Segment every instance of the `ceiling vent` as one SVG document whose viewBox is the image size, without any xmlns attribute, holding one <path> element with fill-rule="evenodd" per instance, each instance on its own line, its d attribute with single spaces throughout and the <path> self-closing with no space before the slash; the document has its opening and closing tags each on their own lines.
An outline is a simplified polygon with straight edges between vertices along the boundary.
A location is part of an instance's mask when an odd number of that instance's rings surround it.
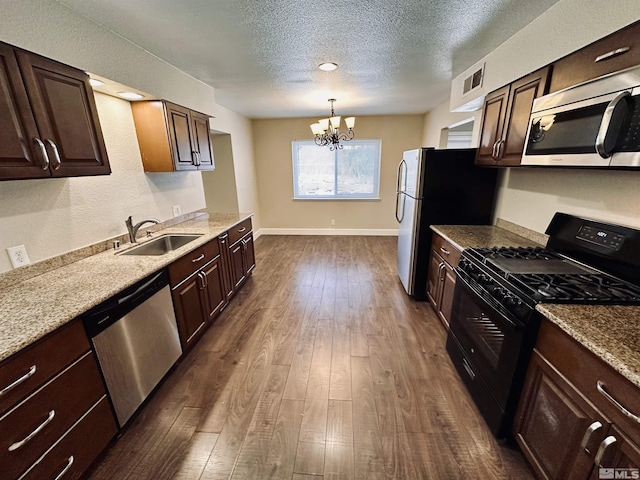
<svg viewBox="0 0 640 480">
<path fill-rule="evenodd" d="M 482 86 L 482 81 L 484 76 L 484 72 L 485 64 L 482 64 L 481 68 L 476 71 L 469 76 L 464 79 L 463 88 L 463 97 L 474 91 L 478 89 Z"/>
</svg>

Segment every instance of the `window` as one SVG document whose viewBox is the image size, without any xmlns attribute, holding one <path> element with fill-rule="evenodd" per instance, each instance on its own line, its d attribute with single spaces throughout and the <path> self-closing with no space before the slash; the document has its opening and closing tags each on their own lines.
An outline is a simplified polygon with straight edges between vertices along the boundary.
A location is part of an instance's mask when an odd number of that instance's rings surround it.
<svg viewBox="0 0 640 480">
<path fill-rule="evenodd" d="M 294 186 L 294 198 L 299 199 L 377 199 L 379 194 L 379 180 L 381 149 L 381 139 L 372 140 L 353 140 L 347 143 L 343 144 L 343 148 L 332 151 L 327 147 L 319 147 L 312 141 L 292 141 L 293 178 Z"/>
</svg>

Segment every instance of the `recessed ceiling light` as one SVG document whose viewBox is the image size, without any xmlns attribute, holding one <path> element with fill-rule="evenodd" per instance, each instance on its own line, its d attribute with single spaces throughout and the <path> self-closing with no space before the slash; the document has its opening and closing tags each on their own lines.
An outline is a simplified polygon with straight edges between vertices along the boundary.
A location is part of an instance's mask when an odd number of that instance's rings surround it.
<svg viewBox="0 0 640 480">
<path fill-rule="evenodd" d="M 134 92 L 118 92 L 117 95 L 128 100 L 139 100 L 143 98 L 144 98 L 144 96 Z"/>
<path fill-rule="evenodd" d="M 101 86 L 106 84 L 104 82 L 97 79 L 92 78 L 91 77 L 89 81 L 91 85 L 91 86 L 96 87 Z"/>
<path fill-rule="evenodd" d="M 330 62 L 326 62 L 321 64 L 320 64 L 318 68 L 324 71 L 332 71 L 338 68 L 338 66 L 336 63 Z"/>
</svg>

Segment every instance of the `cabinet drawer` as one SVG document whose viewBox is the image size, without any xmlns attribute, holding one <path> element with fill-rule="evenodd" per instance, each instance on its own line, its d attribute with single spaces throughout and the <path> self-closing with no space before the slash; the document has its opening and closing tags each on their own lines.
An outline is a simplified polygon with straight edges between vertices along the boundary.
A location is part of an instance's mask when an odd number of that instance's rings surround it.
<svg viewBox="0 0 640 480">
<path fill-rule="evenodd" d="M 26 480 L 55 479 L 64 471 L 65 473 L 61 478 L 65 480 L 78 479 L 108 444 L 118 431 L 106 396 L 106 394 L 38 463 L 34 464 L 23 478 Z"/>
<path fill-rule="evenodd" d="M 214 239 L 182 257 L 171 264 L 168 268 L 171 286 L 173 287 L 191 275 L 200 268 L 215 258 L 219 253 L 218 241 Z"/>
<path fill-rule="evenodd" d="M 553 71 L 550 86 L 550 92 L 554 92 L 601 76 L 640 64 L 640 21 L 631 25 L 597 41 L 559 60 L 553 64 Z M 596 62 L 598 56 L 602 59 Z"/>
<path fill-rule="evenodd" d="M 229 240 L 229 245 L 232 245 L 245 235 L 252 230 L 251 218 L 248 218 L 243 221 L 237 225 L 228 230 Z"/>
<path fill-rule="evenodd" d="M 89 350 L 89 343 L 80 321 L 75 321 L 51 333 L 35 344 L 23 350 L 0 364 L 0 390 L 4 389 L 4 393 L 0 394 L 0 415 L 32 392 L 37 388 Z"/>
<path fill-rule="evenodd" d="M 634 414 L 640 416 L 640 389 L 626 379 L 550 321 L 543 320 L 537 340 L 536 349 L 552 364 L 607 417 L 616 424 L 636 443 L 640 443 L 640 424 L 622 414 L 597 388 L 597 382 L 601 381 L 609 394 Z"/>
<path fill-rule="evenodd" d="M 0 470 L 4 478 L 15 478 L 31 465 L 46 451 L 93 405 L 106 393 L 104 388 L 93 353 L 89 351 L 87 354 L 13 409 L 0 418 Z"/>
<path fill-rule="evenodd" d="M 458 265 L 461 255 L 461 251 L 455 246 L 451 243 L 439 235 L 434 233 L 432 243 L 432 249 L 436 251 L 440 256 L 452 266 L 455 267 Z"/>
</svg>

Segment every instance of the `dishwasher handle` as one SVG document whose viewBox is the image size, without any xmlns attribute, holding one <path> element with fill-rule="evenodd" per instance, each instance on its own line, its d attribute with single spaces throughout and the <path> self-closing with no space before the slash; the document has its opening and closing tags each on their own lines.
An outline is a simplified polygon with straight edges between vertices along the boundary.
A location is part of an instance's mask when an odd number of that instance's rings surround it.
<svg viewBox="0 0 640 480">
<path fill-rule="evenodd" d="M 125 289 L 87 312 L 81 316 L 87 335 L 92 338 L 99 334 L 125 315 L 169 284 L 168 274 L 166 270 L 162 270 L 147 277 L 133 285 Z"/>
</svg>

